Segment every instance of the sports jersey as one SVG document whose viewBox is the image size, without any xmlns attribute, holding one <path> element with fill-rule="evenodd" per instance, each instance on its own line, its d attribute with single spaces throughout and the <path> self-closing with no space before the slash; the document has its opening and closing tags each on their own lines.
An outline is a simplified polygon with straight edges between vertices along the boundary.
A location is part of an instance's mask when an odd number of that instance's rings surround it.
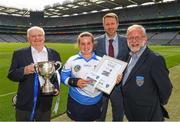
<svg viewBox="0 0 180 122">
<path fill-rule="evenodd" d="M 85 75 L 86 77 L 87 73 L 89 73 L 94 70 L 94 69 L 100 61 L 101 59 L 102 58 L 98 56 L 93 53 L 91 58 L 87 60 L 82 56 L 81 51 L 79 54 L 72 56 L 68 59 L 63 68 L 61 72 L 61 83 L 62 81 L 65 85 L 69 85 L 68 82 L 69 78 L 78 78 L 85 79 Z M 70 86 L 69 91 L 69 95 L 75 100 L 81 104 L 86 105 L 90 105 L 95 104 L 100 100 L 102 96 L 102 92 L 96 90 L 93 95 L 90 95 L 85 92 L 85 91 L 78 87 L 74 87 Z"/>
</svg>

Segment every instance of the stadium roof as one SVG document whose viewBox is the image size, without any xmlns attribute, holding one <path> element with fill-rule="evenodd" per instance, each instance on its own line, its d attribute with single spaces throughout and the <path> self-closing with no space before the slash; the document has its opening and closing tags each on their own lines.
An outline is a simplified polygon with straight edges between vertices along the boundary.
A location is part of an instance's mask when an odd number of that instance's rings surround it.
<svg viewBox="0 0 180 122">
<path fill-rule="evenodd" d="M 101 11 L 107 11 L 111 10 L 120 9 L 128 7 L 132 7 L 142 5 L 150 4 L 154 4 L 165 1 L 163 0 L 75 0 L 72 2 L 68 0 L 67 0 L 62 3 L 63 4 L 58 3 L 53 5 L 54 6 L 45 6 L 44 11 L 43 9 L 44 15 L 44 17 L 58 17 L 75 16 L 81 14 L 93 13 Z M 0 6 L 0 14 L 8 15 L 21 16 L 30 16 L 30 11 L 26 9 L 9 8 L 9 7 Z M 173 1 L 175 0 L 171 0 Z"/>
</svg>

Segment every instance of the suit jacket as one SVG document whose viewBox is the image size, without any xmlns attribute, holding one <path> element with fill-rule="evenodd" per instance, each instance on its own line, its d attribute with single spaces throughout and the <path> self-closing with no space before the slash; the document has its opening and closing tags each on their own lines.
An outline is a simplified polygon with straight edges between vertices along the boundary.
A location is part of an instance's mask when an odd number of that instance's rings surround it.
<svg viewBox="0 0 180 122">
<path fill-rule="evenodd" d="M 123 61 L 127 61 L 129 53 L 129 49 L 127 44 L 127 40 L 124 36 L 120 36 L 118 33 L 117 37 L 118 35 L 118 54 L 116 58 Z M 103 57 L 105 55 L 109 55 L 106 52 L 106 47 L 105 43 L 106 44 L 105 42 L 106 38 L 105 34 L 103 35 L 102 35 L 96 38 L 95 41 L 96 39 L 95 51 L 96 55 Z M 122 85 L 118 84 L 120 85 L 116 85 L 113 90 L 111 94 L 113 94 L 118 93 L 118 95 L 121 91 L 120 86 Z"/>
<path fill-rule="evenodd" d="M 124 98 L 124 103 L 125 113 L 129 121 L 139 121 L 141 120 L 146 121 L 150 120 L 153 121 L 164 120 L 163 114 L 165 113 L 165 109 L 162 109 L 162 105 L 166 104 L 171 94 L 172 89 L 172 85 L 168 75 L 169 75 L 169 72 L 166 66 L 165 61 L 163 57 L 159 55 L 154 53 L 147 47 L 140 57 L 139 59 L 133 68 L 127 79 L 127 80 L 122 89 Z"/>
<path fill-rule="evenodd" d="M 129 49 L 127 45 L 127 41 L 125 37 L 119 35 L 119 34 L 117 35 L 118 37 L 118 54 L 116 58 L 120 60 L 127 61 L 127 60 L 129 53 Z M 106 38 L 105 34 L 103 35 L 99 36 L 101 37 L 96 38 L 95 53 L 100 56 L 108 55 L 106 52 L 106 47 L 105 42 Z"/>
<path fill-rule="evenodd" d="M 19 82 L 19 84 L 17 94 L 17 102 L 16 106 L 18 109 L 28 111 L 32 111 L 33 106 L 34 92 L 34 74 L 24 75 L 24 67 L 32 63 L 34 63 L 33 60 L 31 52 L 31 47 L 27 47 L 13 52 L 12 63 L 9 70 L 8 77 L 10 80 L 14 81 Z M 40 92 L 40 88 L 39 87 L 37 103 L 37 108 L 41 109 L 42 111 L 46 111 L 51 109 L 52 103 L 52 96 L 41 96 Z M 47 47 L 48 56 L 48 60 L 51 61 L 59 61 L 61 60 L 59 55 L 55 50 L 48 48 Z"/>
</svg>

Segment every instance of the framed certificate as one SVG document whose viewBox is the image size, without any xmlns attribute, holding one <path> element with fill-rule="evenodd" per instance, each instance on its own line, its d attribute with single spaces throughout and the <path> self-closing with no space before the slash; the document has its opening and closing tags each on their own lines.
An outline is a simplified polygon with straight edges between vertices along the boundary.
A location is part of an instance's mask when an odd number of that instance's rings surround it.
<svg viewBox="0 0 180 122">
<path fill-rule="evenodd" d="M 122 73 L 125 69 L 127 65 L 127 63 L 123 61 L 117 59 L 104 55 L 102 59 L 95 69 L 94 73 L 96 74 L 95 78 L 92 78 L 96 80 L 96 82 L 94 86 L 96 88 L 108 94 L 110 94 L 112 90 L 116 84 L 116 80 L 118 75 Z"/>
</svg>

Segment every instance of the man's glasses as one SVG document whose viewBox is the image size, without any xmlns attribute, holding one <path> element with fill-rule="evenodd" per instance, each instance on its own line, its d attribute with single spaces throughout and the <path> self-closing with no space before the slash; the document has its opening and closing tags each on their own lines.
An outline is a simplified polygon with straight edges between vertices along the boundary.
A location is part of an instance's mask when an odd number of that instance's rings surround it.
<svg viewBox="0 0 180 122">
<path fill-rule="evenodd" d="M 134 40 L 138 41 L 143 39 L 145 37 L 143 36 L 136 36 L 134 37 L 128 37 L 127 39 L 131 41 Z"/>
</svg>

